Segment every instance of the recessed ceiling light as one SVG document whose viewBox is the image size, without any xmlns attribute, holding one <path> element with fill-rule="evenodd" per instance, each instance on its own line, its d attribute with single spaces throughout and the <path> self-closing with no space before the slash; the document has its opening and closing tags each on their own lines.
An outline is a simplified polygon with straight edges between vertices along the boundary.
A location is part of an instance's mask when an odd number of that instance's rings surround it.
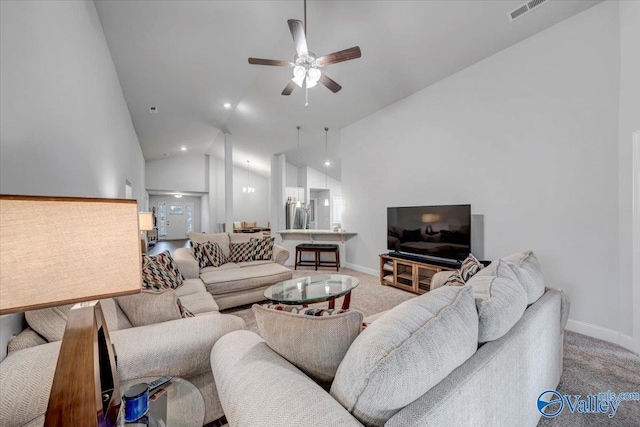
<svg viewBox="0 0 640 427">
<path fill-rule="evenodd" d="M 181 151 L 185 151 L 188 149 L 184 146 L 180 147 Z"/>
<path fill-rule="evenodd" d="M 225 103 L 223 104 L 224 108 L 229 109 L 231 108 L 231 104 L 227 102 L 228 103 Z"/>
<path fill-rule="evenodd" d="M 181 198 L 184 197 L 180 194 L 175 194 L 174 197 L 177 198 Z"/>
<path fill-rule="evenodd" d="M 325 161 L 324 165 L 326 166 L 330 166 L 330 161 Z"/>
</svg>

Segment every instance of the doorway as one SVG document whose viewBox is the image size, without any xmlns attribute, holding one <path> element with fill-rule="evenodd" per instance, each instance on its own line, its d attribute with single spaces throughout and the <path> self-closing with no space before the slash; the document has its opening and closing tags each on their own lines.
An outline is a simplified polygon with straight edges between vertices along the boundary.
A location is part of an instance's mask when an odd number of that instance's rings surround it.
<svg viewBox="0 0 640 427">
<path fill-rule="evenodd" d="M 173 240 L 186 239 L 188 234 L 194 230 L 194 203 L 174 203 L 176 202 L 166 203 L 163 202 L 158 204 L 159 219 L 158 217 L 160 236 L 167 240 Z"/>
</svg>

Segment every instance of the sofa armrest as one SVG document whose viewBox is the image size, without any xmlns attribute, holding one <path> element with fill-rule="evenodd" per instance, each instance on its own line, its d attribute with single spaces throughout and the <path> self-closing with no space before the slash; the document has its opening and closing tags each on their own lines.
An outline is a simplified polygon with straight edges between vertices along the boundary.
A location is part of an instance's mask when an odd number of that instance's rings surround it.
<svg viewBox="0 0 640 427">
<path fill-rule="evenodd" d="M 199 278 L 200 270 L 198 262 L 193 255 L 193 248 L 180 248 L 175 250 L 173 254 L 173 258 L 178 266 L 178 268 L 185 278 L 190 279 Z"/>
<path fill-rule="evenodd" d="M 289 251 L 285 248 L 281 246 L 277 245 L 274 244 L 273 251 L 273 260 L 277 263 L 283 265 L 284 265 L 290 255 Z"/>
<path fill-rule="evenodd" d="M 224 336 L 215 344 L 211 354 L 211 366 L 221 403 L 228 422 L 231 427 L 272 425 L 277 426 L 362 426 L 355 418 L 323 389 L 290 363 L 270 348 L 262 338 L 250 331 L 237 331 Z"/>
<path fill-rule="evenodd" d="M 122 381 L 144 377 L 170 375 L 187 379 L 206 372 L 210 372 L 209 357 L 212 348 L 216 341 L 229 332 L 245 329 L 245 322 L 240 318 L 232 315 L 220 314 L 199 316 L 117 331 L 110 333 L 110 338 L 116 349 L 118 373 Z"/>
<path fill-rule="evenodd" d="M 453 274 L 457 271 L 442 271 L 433 275 L 432 280 L 431 278 L 430 290 L 433 290 L 438 288 L 442 286 L 447 279 Z"/>
</svg>

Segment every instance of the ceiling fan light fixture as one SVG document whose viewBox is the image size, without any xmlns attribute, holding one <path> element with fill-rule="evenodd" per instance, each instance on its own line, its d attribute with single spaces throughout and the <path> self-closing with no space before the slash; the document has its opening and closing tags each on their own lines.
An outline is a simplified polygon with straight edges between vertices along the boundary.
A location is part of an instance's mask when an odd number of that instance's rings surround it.
<svg viewBox="0 0 640 427">
<path fill-rule="evenodd" d="M 317 80 L 314 80 L 309 77 L 307 77 L 306 80 L 306 86 L 307 88 L 311 88 L 317 85 Z"/>
<path fill-rule="evenodd" d="M 306 71 L 304 67 L 300 66 L 295 66 L 293 70 L 293 76 L 292 81 L 295 83 L 301 88 L 306 75 Z"/>
<path fill-rule="evenodd" d="M 321 75 L 321 71 L 317 68 L 313 68 L 313 67 L 308 70 L 308 78 L 316 82 L 320 79 Z"/>
</svg>

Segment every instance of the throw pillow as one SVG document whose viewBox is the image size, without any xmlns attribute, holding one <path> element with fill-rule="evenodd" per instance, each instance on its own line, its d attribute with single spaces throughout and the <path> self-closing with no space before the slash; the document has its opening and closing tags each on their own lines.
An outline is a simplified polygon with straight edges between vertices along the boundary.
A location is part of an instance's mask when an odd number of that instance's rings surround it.
<svg viewBox="0 0 640 427">
<path fill-rule="evenodd" d="M 527 303 L 531 304 L 538 300 L 543 294 L 545 290 L 545 282 L 539 262 L 535 254 L 530 250 L 518 253 L 502 258 L 514 272 L 519 282 L 523 287 L 527 295 Z"/>
<path fill-rule="evenodd" d="M 254 248 L 255 244 L 251 241 L 247 242 L 241 243 L 230 243 L 230 250 L 229 261 L 237 263 L 240 262 L 252 261 L 253 259 Z"/>
<path fill-rule="evenodd" d="M 494 268 L 479 273 L 470 279 L 467 283 L 473 290 L 479 318 L 478 342 L 482 343 L 495 340 L 506 334 L 522 316 L 527 306 L 527 298 L 526 293 L 512 270 L 504 261 L 498 260 L 495 264 L 495 274 L 490 274 Z"/>
<path fill-rule="evenodd" d="M 254 260 L 271 260 L 273 256 L 273 249 L 275 241 L 274 237 L 270 238 L 260 239 L 250 239 L 254 244 Z"/>
<path fill-rule="evenodd" d="M 320 384 L 327 386 L 331 383 L 340 364 L 352 343 L 360 332 L 364 314 L 356 310 L 329 310 L 296 306 L 276 305 L 261 306 L 256 304 L 252 307 L 260 333 L 271 348 L 307 374 L 311 378 Z"/>
<path fill-rule="evenodd" d="M 182 316 L 176 293 L 173 289 L 166 289 L 161 291 L 142 290 L 140 293 L 116 298 L 118 304 L 122 310 L 127 316 L 134 327 L 142 326 L 180 319 Z"/>
<path fill-rule="evenodd" d="M 459 271 L 455 271 L 446 279 L 442 285 L 443 286 L 465 286 L 465 282 L 462 277 Z"/>
<path fill-rule="evenodd" d="M 204 251 L 208 259 L 209 265 L 214 267 L 218 267 L 228 262 L 227 258 L 224 254 L 221 248 L 218 243 L 212 243 L 208 242 L 204 244 Z"/>
<path fill-rule="evenodd" d="M 195 314 L 193 313 L 185 307 L 184 306 L 179 298 L 177 300 L 177 304 L 182 318 L 195 317 Z"/>
<path fill-rule="evenodd" d="M 183 283 L 184 278 L 180 272 L 175 262 L 167 250 L 162 253 L 157 255 L 143 255 L 142 262 L 142 276 L 143 288 L 154 290 L 175 289 Z"/>
<path fill-rule="evenodd" d="M 200 270 L 210 265 L 211 263 L 206 251 L 206 247 L 211 243 L 205 242 L 201 243 L 192 241 L 191 243 L 193 250 L 194 257 L 198 262 Z"/>
<path fill-rule="evenodd" d="M 460 274 L 462 278 L 465 282 L 467 281 L 474 275 L 484 267 L 482 263 L 481 263 L 470 253 L 466 259 L 462 263 L 460 269 Z"/>
<path fill-rule="evenodd" d="M 478 344 L 478 318 L 471 287 L 445 286 L 409 300 L 393 308 L 368 326 L 354 341 L 338 368 L 330 393 L 336 400 L 365 426 L 383 426 L 391 417 L 437 384 L 476 352 Z"/>
</svg>

